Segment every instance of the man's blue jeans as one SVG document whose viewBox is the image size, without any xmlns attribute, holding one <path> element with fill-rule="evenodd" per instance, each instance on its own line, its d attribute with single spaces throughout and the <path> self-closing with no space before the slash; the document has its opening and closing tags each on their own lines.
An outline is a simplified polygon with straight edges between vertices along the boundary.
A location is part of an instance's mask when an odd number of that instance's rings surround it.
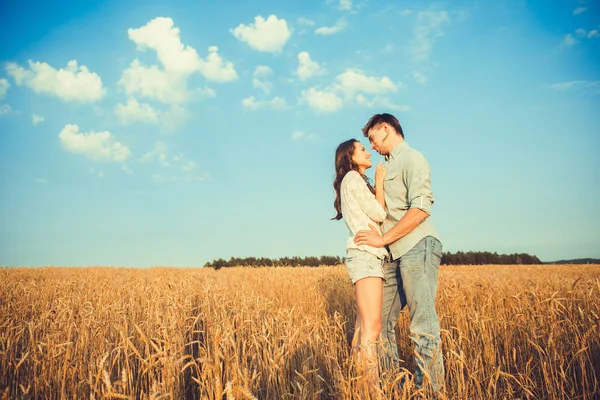
<svg viewBox="0 0 600 400">
<path fill-rule="evenodd" d="M 407 304 L 410 315 L 410 337 L 414 343 L 414 349 L 416 361 L 415 384 L 419 387 L 423 386 L 425 375 L 429 377 L 434 391 L 439 391 L 444 384 L 444 370 L 443 357 L 441 348 L 440 327 L 435 307 L 435 300 L 437 289 L 438 268 L 441 260 L 442 250 L 442 244 L 435 238 L 428 235 L 398 260 L 383 264 L 384 279 L 380 357 L 383 371 L 398 368 L 400 360 L 394 329 L 402 309 Z"/>
</svg>

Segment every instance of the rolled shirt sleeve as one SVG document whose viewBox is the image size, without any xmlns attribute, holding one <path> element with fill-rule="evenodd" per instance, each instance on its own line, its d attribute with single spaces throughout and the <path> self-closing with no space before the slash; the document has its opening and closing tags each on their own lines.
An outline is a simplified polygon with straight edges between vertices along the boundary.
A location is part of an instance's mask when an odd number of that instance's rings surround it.
<svg viewBox="0 0 600 400">
<path fill-rule="evenodd" d="M 406 171 L 407 197 L 409 208 L 418 208 L 430 215 L 431 213 L 431 207 L 434 202 L 434 198 L 431 188 L 431 174 L 430 167 L 423 155 L 419 153 L 415 153 L 411 165 Z"/>
</svg>

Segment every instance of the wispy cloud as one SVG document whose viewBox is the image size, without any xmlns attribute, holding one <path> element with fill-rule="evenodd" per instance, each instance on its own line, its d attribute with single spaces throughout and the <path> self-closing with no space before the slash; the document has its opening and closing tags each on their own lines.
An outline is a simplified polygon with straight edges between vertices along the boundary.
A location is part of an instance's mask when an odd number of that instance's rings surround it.
<svg viewBox="0 0 600 400">
<path fill-rule="evenodd" d="M 425 85 L 427 83 L 428 79 L 424 74 L 418 71 L 414 70 L 413 71 L 413 77 L 417 83 L 421 85 Z"/>
<path fill-rule="evenodd" d="M 566 34 L 563 38 L 561 45 L 566 47 L 570 47 L 574 45 L 578 42 L 572 34 Z"/>
<path fill-rule="evenodd" d="M 243 107 L 252 110 L 264 109 L 283 110 L 287 109 L 287 104 L 285 100 L 280 97 L 276 97 L 270 100 L 256 100 L 253 95 L 249 97 L 242 100 Z"/>
<path fill-rule="evenodd" d="M 555 91 L 572 91 L 589 92 L 597 94 L 600 94 L 600 81 L 580 80 L 576 80 L 574 81 L 558 82 L 545 86 L 549 89 Z"/>
<path fill-rule="evenodd" d="M 600 37 L 600 32 L 595 29 L 588 31 L 582 28 L 575 29 L 575 34 L 566 34 L 561 42 L 561 46 L 566 47 L 571 47 L 580 42 L 581 41 L 589 39 L 596 38 Z"/>
<path fill-rule="evenodd" d="M 338 5 L 338 9 L 341 11 L 351 12 L 354 13 L 358 12 L 360 8 L 364 5 L 362 2 L 356 2 L 352 0 L 339 0 Z"/>
<path fill-rule="evenodd" d="M 170 167 L 170 158 L 168 153 L 169 147 L 165 143 L 161 141 L 157 141 L 154 145 L 152 151 L 146 152 L 139 158 L 138 162 L 146 163 L 152 160 L 156 160 L 158 163 L 164 167 Z"/>
<path fill-rule="evenodd" d="M 187 159 L 184 155 L 180 153 L 173 155 L 170 146 L 161 141 L 157 141 L 152 150 L 141 156 L 138 161 L 143 164 L 147 164 L 151 161 L 156 161 L 161 168 L 159 172 L 155 173 L 150 177 L 154 183 L 162 184 L 172 182 L 185 182 L 204 181 L 210 178 L 210 173 L 202 170 L 198 164 L 194 161 Z M 124 166 L 125 173 L 132 174 L 132 171 Z"/>
<path fill-rule="evenodd" d="M 331 27 L 323 27 L 317 28 L 314 32 L 315 34 L 322 35 L 332 35 L 337 33 L 341 31 L 347 27 L 347 23 L 345 19 L 343 18 L 342 18 L 337 21 L 335 25 Z"/>
<path fill-rule="evenodd" d="M 35 114 L 32 114 L 32 122 L 34 126 L 36 126 L 45 121 L 45 119 L 43 116 Z"/>
<path fill-rule="evenodd" d="M 6 95 L 10 86 L 10 84 L 8 80 L 4 78 L 1 78 L 0 81 L 0 99 L 3 99 Z"/>
<path fill-rule="evenodd" d="M 410 106 L 396 104 L 384 97 L 376 96 L 372 99 L 368 100 L 364 95 L 360 94 L 356 96 L 356 104 L 361 107 L 372 109 L 400 111 L 401 112 L 410 110 Z"/>
<path fill-rule="evenodd" d="M 412 43 L 410 48 L 412 57 L 414 61 L 426 61 L 429 57 L 437 38 L 443 35 L 442 27 L 450 22 L 450 18 L 448 12 L 444 10 L 438 11 L 427 10 L 418 12 L 417 17 L 417 23 L 414 29 Z"/>
<path fill-rule="evenodd" d="M 8 104 L 2 104 L 4 105 L 0 105 L 0 116 L 3 115 L 5 115 L 11 113 L 12 109 L 10 105 Z"/>
<path fill-rule="evenodd" d="M 300 25 L 309 26 L 314 26 L 315 24 L 315 22 L 314 21 L 303 17 L 299 17 L 297 20 L 297 21 Z"/>
<path fill-rule="evenodd" d="M 273 71 L 269 66 L 260 65 L 255 68 L 253 75 L 253 87 L 257 88 L 268 94 L 273 87 L 273 83 L 265 79 L 273 74 Z"/>
<path fill-rule="evenodd" d="M 588 39 L 600 37 L 598 30 L 595 30 L 587 31 L 581 28 L 576 30 L 576 34 L 583 39 Z"/>
<path fill-rule="evenodd" d="M 573 15 L 578 15 L 584 13 L 587 9 L 587 7 L 580 7 L 582 6 L 575 8 L 573 11 Z"/>
<path fill-rule="evenodd" d="M 172 105 L 168 110 L 163 112 L 161 118 L 161 126 L 164 132 L 169 133 L 175 133 L 192 118 L 192 114 L 190 112 L 186 107 L 178 105 Z"/>
<path fill-rule="evenodd" d="M 292 141 L 313 141 L 319 139 L 316 135 L 308 133 L 301 131 L 296 131 L 292 133 L 291 138 Z"/>
</svg>

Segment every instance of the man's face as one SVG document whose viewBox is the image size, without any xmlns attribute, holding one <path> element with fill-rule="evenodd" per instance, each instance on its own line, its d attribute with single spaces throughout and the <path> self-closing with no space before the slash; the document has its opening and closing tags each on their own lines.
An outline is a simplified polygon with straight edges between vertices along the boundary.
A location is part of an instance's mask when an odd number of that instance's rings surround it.
<svg viewBox="0 0 600 400">
<path fill-rule="evenodd" d="M 385 122 L 372 128 L 368 132 L 368 139 L 371 144 L 371 148 L 377 152 L 382 155 L 388 155 L 389 153 L 387 147 L 384 143 L 390 133 L 389 131 L 389 127 Z"/>
</svg>

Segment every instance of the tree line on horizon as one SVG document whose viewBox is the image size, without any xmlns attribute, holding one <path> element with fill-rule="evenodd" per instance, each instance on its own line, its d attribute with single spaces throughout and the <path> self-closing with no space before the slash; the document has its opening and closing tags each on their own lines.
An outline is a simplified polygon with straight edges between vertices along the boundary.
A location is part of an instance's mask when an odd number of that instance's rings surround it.
<svg viewBox="0 0 600 400">
<path fill-rule="evenodd" d="M 244 258 L 232 257 L 228 260 L 221 258 L 212 261 L 205 264 L 204 267 L 213 268 L 217 270 L 221 268 L 238 266 L 259 267 L 301 267 L 335 266 L 344 263 L 345 259 L 338 256 L 322 256 L 318 257 L 314 256 L 302 257 L 295 256 L 293 257 L 270 258 L 262 257 L 246 257 Z M 459 251 L 455 253 L 448 252 L 442 253 L 441 265 L 479 265 L 496 264 L 509 265 L 520 264 L 529 265 L 542 263 L 537 256 L 523 253 L 507 254 L 500 254 L 488 252 L 463 252 Z"/>
</svg>

